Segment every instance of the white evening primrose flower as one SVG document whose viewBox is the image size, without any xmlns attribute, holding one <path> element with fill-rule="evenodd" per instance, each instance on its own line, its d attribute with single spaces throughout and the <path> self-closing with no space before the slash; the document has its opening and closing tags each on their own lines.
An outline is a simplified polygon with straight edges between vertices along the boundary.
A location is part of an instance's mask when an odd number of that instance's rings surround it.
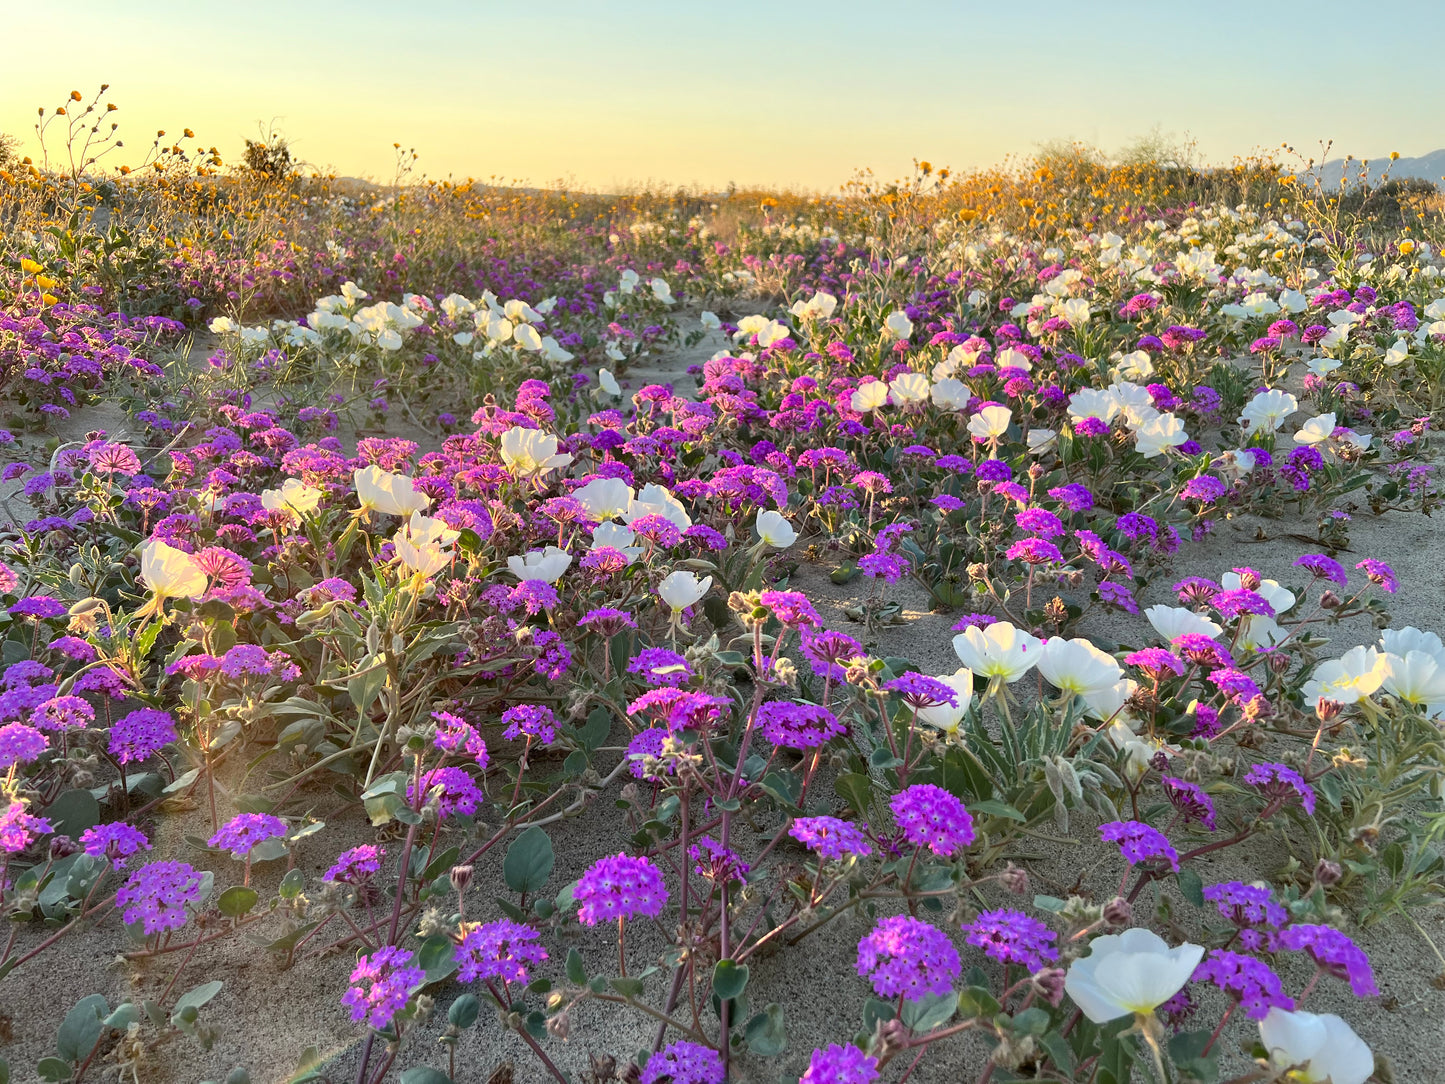
<svg viewBox="0 0 1445 1084">
<path fill-rule="evenodd" d="M 1171 413 L 1163 413 L 1142 423 L 1135 430 L 1135 448 L 1146 458 L 1153 458 L 1181 445 L 1189 439 L 1182 419 Z"/>
<path fill-rule="evenodd" d="M 1042 641 L 1008 622 L 995 622 L 983 628 L 969 627 L 953 638 L 953 646 L 961 662 L 975 674 L 1009 683 L 1015 682 L 1037 663 Z"/>
<path fill-rule="evenodd" d="M 552 362 L 563 363 L 573 360 L 576 355 L 561 346 L 557 339 L 549 334 L 541 338 L 541 350 L 545 359 Z"/>
<path fill-rule="evenodd" d="M 671 292 L 670 286 L 667 281 L 659 277 L 651 279 L 650 285 L 654 298 L 658 301 L 669 305 L 674 304 L 675 300 Z"/>
<path fill-rule="evenodd" d="M 544 550 L 532 551 L 520 556 L 514 555 L 507 558 L 508 570 L 521 581 L 535 580 L 551 584 L 560 579 L 573 561 L 569 553 L 557 547 L 548 545 Z"/>
<path fill-rule="evenodd" d="M 1409 352 L 1409 344 L 1403 339 L 1398 339 L 1384 353 L 1382 360 L 1385 365 L 1391 367 L 1397 366 L 1407 360 Z"/>
<path fill-rule="evenodd" d="M 972 398 L 972 393 L 960 380 L 948 378 L 934 383 L 930 389 L 930 396 L 935 406 L 942 410 L 957 412 L 965 410 Z"/>
<path fill-rule="evenodd" d="M 1386 692 L 1404 701 L 1427 709 L 1427 714 L 1436 715 L 1445 705 L 1445 663 L 1427 651 L 1413 650 L 1401 655 L 1387 652 L 1383 656 L 1385 663 L 1385 676 L 1381 685 Z"/>
<path fill-rule="evenodd" d="M 1332 412 L 1314 417 L 1306 421 L 1301 428 L 1293 435 L 1296 443 L 1306 445 L 1314 445 L 1328 440 L 1333 433 L 1336 426 L 1336 414 Z"/>
<path fill-rule="evenodd" d="M 721 321 L 715 313 L 705 310 L 700 313 L 699 320 L 700 325 L 705 329 L 710 330 L 718 330 L 721 326 Z"/>
<path fill-rule="evenodd" d="M 1301 312 L 1306 310 L 1309 306 L 1309 298 L 1299 290 L 1287 289 L 1280 292 L 1278 304 L 1281 310 L 1288 313 Z"/>
<path fill-rule="evenodd" d="M 1288 1012 L 1272 1005 L 1265 1018 L 1259 1022 L 1260 1039 L 1268 1054 L 1270 1066 L 1276 1071 L 1285 1073 L 1284 1079 L 1300 1084 L 1364 1084 L 1374 1072 L 1375 1060 L 1370 1048 L 1341 1017 L 1333 1014 L 1315 1014 L 1303 1011 Z"/>
<path fill-rule="evenodd" d="M 1421 630 L 1412 626 L 1408 626 L 1400 629 L 1387 629 L 1382 631 L 1379 643 L 1381 651 L 1403 656 L 1412 651 L 1423 651 L 1433 656 L 1445 667 L 1445 645 L 1436 633 Z"/>
<path fill-rule="evenodd" d="M 1330 700 L 1345 704 L 1355 703 L 1370 696 L 1380 688 L 1386 675 L 1387 665 L 1385 656 L 1373 647 L 1356 646 L 1337 659 L 1326 660 L 1319 664 L 1301 690 L 1305 704 L 1312 708 L 1316 708 L 1321 700 Z"/>
<path fill-rule="evenodd" d="M 607 358 L 615 362 L 621 362 L 626 360 L 627 355 L 622 351 L 617 343 L 614 341 L 607 344 L 604 351 Z"/>
<path fill-rule="evenodd" d="M 800 299 L 793 304 L 789 311 L 794 316 L 805 320 L 809 319 L 826 320 L 830 318 L 836 310 L 838 303 L 838 298 L 830 293 L 818 291 L 807 301 Z"/>
<path fill-rule="evenodd" d="M 1033 455 L 1042 455 L 1052 449 L 1057 443 L 1058 434 L 1054 430 L 1042 428 L 1033 428 L 1028 431 L 1026 439 L 1028 452 Z"/>
<path fill-rule="evenodd" d="M 850 408 L 860 413 L 867 413 L 883 406 L 888 402 L 889 392 L 889 387 L 886 382 L 879 380 L 874 380 L 861 385 L 850 396 Z"/>
<path fill-rule="evenodd" d="M 1032 370 L 1032 362 L 1028 354 L 1014 347 L 1007 347 L 999 352 L 995 359 L 995 363 L 999 369 L 1008 368 L 1019 369 L 1027 372 Z"/>
<path fill-rule="evenodd" d="M 212 319 L 208 325 L 208 329 L 214 334 L 220 335 L 235 332 L 240 329 L 238 325 L 228 317 L 223 316 L 219 316 Z"/>
<path fill-rule="evenodd" d="M 450 527 L 444 520 L 434 517 L 427 517 L 418 511 L 412 513 L 404 528 L 409 538 L 417 545 L 435 545 L 448 550 L 460 537 L 460 532 Z"/>
<path fill-rule="evenodd" d="M 624 518 L 628 524 L 643 516 L 650 515 L 661 515 L 683 531 L 692 526 L 692 521 L 686 509 L 676 497 L 667 488 L 650 483 L 643 486 L 629 506 Z"/>
<path fill-rule="evenodd" d="M 416 542 L 409 536 L 407 531 L 403 530 L 397 532 L 393 538 L 393 544 L 397 559 L 410 571 L 424 578 L 428 578 L 445 567 L 451 560 L 451 554 L 441 546 L 433 542 Z"/>
<path fill-rule="evenodd" d="M 1310 373 L 1324 379 L 1330 373 L 1342 367 L 1342 362 L 1338 359 L 1322 355 L 1309 358 L 1306 362 L 1306 367 Z"/>
<path fill-rule="evenodd" d="M 264 489 L 260 495 L 263 508 L 269 511 L 285 510 L 290 513 L 293 521 L 298 521 L 301 516 L 314 510 L 317 506 L 323 494 L 321 490 L 307 485 L 299 479 L 289 477 L 279 489 Z"/>
<path fill-rule="evenodd" d="M 140 579 L 155 597 L 152 604 L 158 612 L 163 600 L 169 598 L 196 598 L 204 594 L 207 586 L 207 575 L 191 555 L 158 539 L 151 539 L 142 544 Z"/>
<path fill-rule="evenodd" d="M 1277 616 L 1286 613 L 1296 604 L 1296 596 L 1274 579 L 1261 578 L 1258 584 L 1252 589 L 1267 601 Z M 1231 571 L 1223 574 L 1220 578 L 1221 586 L 1227 591 L 1235 591 L 1244 587 L 1243 581 L 1238 573 Z"/>
<path fill-rule="evenodd" d="M 679 570 L 671 573 L 659 584 L 657 591 L 662 601 L 676 614 L 694 605 L 704 597 L 713 582 L 711 576 L 700 579 L 691 572 Z"/>
<path fill-rule="evenodd" d="M 1110 389 L 1087 388 L 1075 393 L 1069 400 L 1068 411 L 1071 419 L 1075 424 L 1087 418 L 1093 418 L 1108 424 L 1118 416 L 1122 409 L 1122 404 L 1118 396 Z"/>
<path fill-rule="evenodd" d="M 580 503 L 591 519 L 601 521 L 623 516 L 627 513 L 635 497 L 633 490 L 620 478 L 598 478 L 574 490 L 571 496 Z"/>
<path fill-rule="evenodd" d="M 510 299 L 503 305 L 503 315 L 515 324 L 529 323 L 541 320 L 541 315 L 524 301 L 517 299 Z"/>
<path fill-rule="evenodd" d="M 885 334 L 893 339 L 906 340 L 913 334 L 914 326 L 907 314 L 901 310 L 895 310 L 889 314 L 884 323 Z"/>
<path fill-rule="evenodd" d="M 1007 430 L 1012 420 L 1012 414 L 1009 408 L 996 404 L 990 404 L 979 408 L 981 409 L 968 419 L 967 430 L 973 438 L 979 441 L 996 442 Z"/>
<path fill-rule="evenodd" d="M 370 299 L 370 295 L 357 284 L 351 281 L 347 281 L 340 287 L 340 294 L 346 303 L 353 304 L 358 301 Z"/>
<path fill-rule="evenodd" d="M 626 557 L 629 564 L 642 554 L 642 547 L 635 546 L 636 534 L 632 529 L 607 519 L 591 531 L 593 549 L 603 547 L 615 549 Z"/>
<path fill-rule="evenodd" d="M 737 331 L 733 337 L 739 340 L 743 340 L 760 333 L 772 322 L 767 317 L 760 314 L 750 314 L 737 322 Z"/>
<path fill-rule="evenodd" d="M 431 500 L 427 495 L 416 490 L 412 478 L 388 472 L 375 464 L 355 471 L 353 477 L 357 496 L 362 510 L 409 517 L 415 511 L 424 511 L 429 507 Z"/>
<path fill-rule="evenodd" d="M 960 668 L 951 675 L 939 676 L 936 680 L 946 685 L 956 693 L 957 706 L 944 704 L 919 708 L 917 712 L 918 722 L 950 734 L 957 731 L 971 704 L 973 693 L 973 673 L 966 668 Z"/>
<path fill-rule="evenodd" d="M 890 400 L 899 406 L 926 402 L 929 398 L 931 383 L 923 373 L 909 372 L 900 375 L 889 383 Z"/>
<path fill-rule="evenodd" d="M 619 282 L 619 291 L 624 294 L 629 295 L 633 294 L 640 282 L 640 277 L 636 271 L 631 269 L 627 269 L 621 272 Z"/>
<path fill-rule="evenodd" d="M 1113 657 L 1083 638 L 1066 639 L 1061 637 L 1049 637 L 1041 646 L 1038 654 L 1037 665 L 1042 675 L 1064 694 L 1083 695 L 1112 687 L 1123 677 L 1122 669 Z"/>
<path fill-rule="evenodd" d="M 1125 1016 L 1150 1014 L 1176 994 L 1189 980 L 1204 954 L 1203 947 L 1189 943 L 1172 948 L 1158 935 L 1147 929 L 1133 928 L 1121 934 L 1097 937 L 1091 942 L 1089 954 L 1076 960 L 1070 965 L 1065 981 L 1065 991 L 1091 1022 L 1101 1024 Z"/>
<path fill-rule="evenodd" d="M 1155 370 L 1152 359 L 1146 350 L 1137 350 L 1121 356 L 1116 364 L 1115 370 L 1118 376 L 1130 381 L 1137 381 L 1146 379 L 1154 374 Z"/>
<path fill-rule="evenodd" d="M 771 320 L 757 334 L 758 345 L 764 348 L 770 347 L 791 335 L 791 329 L 777 320 Z"/>
<path fill-rule="evenodd" d="M 1254 449 L 1233 449 L 1221 453 L 1214 461 L 1222 470 L 1242 475 L 1251 473 L 1257 464 L 1258 458 Z"/>
<path fill-rule="evenodd" d="M 1299 408 L 1297 399 L 1293 395 L 1278 389 L 1268 389 L 1256 394 L 1244 408 L 1238 419 L 1248 433 L 1261 432 L 1272 433 L 1280 428 L 1285 419 L 1297 412 Z"/>
<path fill-rule="evenodd" d="M 598 370 L 598 379 L 601 390 L 605 393 L 612 396 L 621 396 L 622 390 L 614 374 L 606 368 Z"/>
<path fill-rule="evenodd" d="M 513 331 L 513 338 L 521 349 L 532 352 L 540 351 L 543 347 L 542 338 L 535 328 L 527 324 L 516 324 Z"/>
<path fill-rule="evenodd" d="M 1212 638 L 1219 636 L 1222 631 L 1221 626 L 1205 616 L 1188 609 L 1164 604 L 1149 606 L 1144 612 L 1145 617 L 1164 640 L 1171 643 L 1181 635 L 1196 634 Z"/>
<path fill-rule="evenodd" d="M 784 549 L 792 545 L 798 536 L 796 531 L 786 518 L 777 511 L 769 509 L 758 513 L 755 526 L 761 541 L 771 547 L 777 549 Z"/>
<path fill-rule="evenodd" d="M 1079 327 L 1089 322 L 1092 311 L 1086 299 L 1080 298 L 1072 298 L 1055 305 L 1055 313 L 1064 319 L 1073 327 Z"/>
<path fill-rule="evenodd" d="M 558 453 L 558 440 L 554 435 L 538 430 L 514 426 L 502 434 L 500 451 L 503 462 L 517 478 L 528 478 L 546 473 L 570 464 L 573 458 L 570 454 Z"/>
</svg>

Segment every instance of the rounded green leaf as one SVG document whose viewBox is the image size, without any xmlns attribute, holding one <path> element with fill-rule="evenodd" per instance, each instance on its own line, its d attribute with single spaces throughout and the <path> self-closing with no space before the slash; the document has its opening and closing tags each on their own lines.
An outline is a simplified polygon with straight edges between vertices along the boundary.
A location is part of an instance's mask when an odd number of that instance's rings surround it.
<svg viewBox="0 0 1445 1084">
<path fill-rule="evenodd" d="M 481 1006 L 479 1001 L 473 994 L 465 993 L 459 997 L 453 1002 L 448 1011 L 448 1021 L 453 1026 L 464 1030 L 473 1026 L 478 1018 Z"/>
<path fill-rule="evenodd" d="M 712 984 L 714 994 L 722 1000 L 733 1000 L 740 996 L 746 987 L 749 976 L 749 968 L 745 965 L 739 965 L 730 959 L 724 958 L 719 960 L 714 966 Z"/>
<path fill-rule="evenodd" d="M 503 864 L 503 876 L 508 887 L 514 892 L 529 893 L 539 891 L 545 884 L 555 864 L 555 853 L 549 837 L 541 827 L 533 826 L 520 834 L 508 849 Z"/>
<path fill-rule="evenodd" d="M 232 918 L 239 918 L 250 912 L 259 899 L 259 895 L 254 889 L 244 886 L 233 886 L 222 893 L 217 901 L 217 905 L 223 915 Z"/>
</svg>

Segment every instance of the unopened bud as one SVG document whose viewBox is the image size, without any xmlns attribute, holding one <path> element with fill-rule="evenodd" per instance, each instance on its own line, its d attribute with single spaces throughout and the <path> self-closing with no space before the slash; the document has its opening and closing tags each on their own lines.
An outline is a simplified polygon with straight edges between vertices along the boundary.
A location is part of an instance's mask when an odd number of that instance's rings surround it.
<svg viewBox="0 0 1445 1084">
<path fill-rule="evenodd" d="M 1327 589 L 1322 594 L 1319 600 L 1320 607 L 1326 609 L 1337 609 L 1342 605 L 1342 601 L 1336 593 Z"/>
<path fill-rule="evenodd" d="M 84 569 L 80 563 L 76 562 L 71 565 L 68 572 L 69 581 L 74 587 L 78 588 L 83 585 L 84 573 Z"/>
<path fill-rule="evenodd" d="M 1338 701 L 1321 698 L 1316 706 L 1316 714 L 1321 723 L 1330 723 L 1343 712 L 1344 704 Z"/>
<path fill-rule="evenodd" d="M 473 865 L 458 865 L 451 868 L 449 878 L 453 889 L 460 895 L 464 894 L 473 877 L 474 869 Z"/>
<path fill-rule="evenodd" d="M 1332 860 L 1322 859 L 1316 865 L 1313 876 L 1316 883 L 1324 887 L 1329 887 L 1335 885 L 1341 880 L 1343 873 L 1341 866 Z"/>
<path fill-rule="evenodd" d="M 1281 674 L 1287 671 L 1291 665 L 1291 659 L 1287 654 L 1276 651 L 1271 653 L 1267 656 L 1269 666 L 1274 673 Z"/>
<path fill-rule="evenodd" d="M 1037 995 L 1043 998 L 1056 1007 L 1060 1005 L 1065 991 L 1065 985 L 1066 973 L 1063 968 L 1044 968 L 1032 976 L 1031 984 Z"/>
<path fill-rule="evenodd" d="M 999 883 L 1008 891 L 1016 895 L 1025 895 L 1029 889 L 1029 876 L 1026 870 L 1011 864 L 999 876 Z"/>
<path fill-rule="evenodd" d="M 1115 897 L 1103 906 L 1102 917 L 1106 924 L 1115 927 L 1126 927 L 1132 922 L 1132 905 L 1124 897 Z"/>
<path fill-rule="evenodd" d="M 51 840 L 49 846 L 49 853 L 52 861 L 64 858 L 76 853 L 81 848 L 67 835 L 56 835 Z"/>
<path fill-rule="evenodd" d="M 1242 569 L 1237 572 L 1241 589 L 1253 591 L 1257 590 L 1261 584 L 1262 579 L 1257 571 L 1250 569 Z"/>
</svg>

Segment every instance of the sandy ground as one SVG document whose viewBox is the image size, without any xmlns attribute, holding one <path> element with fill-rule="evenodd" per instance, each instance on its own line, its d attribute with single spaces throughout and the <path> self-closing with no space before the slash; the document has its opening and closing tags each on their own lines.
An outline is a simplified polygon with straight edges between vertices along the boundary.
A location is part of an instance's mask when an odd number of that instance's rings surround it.
<svg viewBox="0 0 1445 1084">
<path fill-rule="evenodd" d="M 155 1048 L 137 1079 L 164 1084 L 223 1078 L 234 1066 L 246 1066 L 256 1084 L 288 1080 L 306 1048 L 316 1048 L 332 1081 L 354 1080 L 362 1033 L 338 1001 L 354 957 L 350 950 L 304 959 L 285 971 L 278 960 L 242 940 L 205 948 L 189 965 L 183 985 L 220 977 L 226 984 L 203 1016 L 218 1028 L 214 1046 L 204 1054 L 185 1038 Z M 112 1003 L 155 996 L 170 982 L 177 959 L 169 956 L 140 968 L 117 958 L 128 943 L 112 917 L 99 928 L 13 974 L 0 987 L 0 1056 L 9 1059 L 13 1081 L 34 1081 L 34 1064 L 53 1050 L 56 1028 L 67 1009 L 87 993 L 104 992 Z M 1366 930 L 1350 929 L 1371 956 L 1383 997 L 1359 1003 L 1342 983 L 1327 981 L 1307 1005 L 1312 1011 L 1339 1011 L 1394 1067 L 1396 1081 L 1440 1081 L 1445 994 L 1431 983 L 1440 968 L 1429 948 L 1406 922 L 1393 918 Z M 743 1055 L 735 1064 L 736 1081 L 795 1080 L 814 1045 L 845 1040 L 859 1027 L 868 987 L 853 971 L 854 947 L 870 921 L 850 916 L 827 927 L 797 949 L 756 959 L 749 990 L 755 1009 L 773 1000 L 786 1005 L 789 1053 L 766 1064 Z M 1402 589 L 1390 602 L 1395 624 L 1440 629 L 1445 563 L 1435 522 L 1416 515 L 1392 513 L 1381 519 L 1361 514 L 1353 523 L 1348 564 L 1370 555 L 1392 564 Z M 1175 568 L 1141 604 L 1166 600 L 1167 583 L 1186 574 L 1213 576 L 1242 563 L 1284 580 L 1301 547 L 1287 535 L 1303 526 L 1283 520 L 1224 523 L 1213 537 L 1182 547 Z M 1029 841 L 1026 862 L 1036 891 L 1065 895 L 1070 888 L 1102 902 L 1114 893 L 1120 871 L 1115 848 L 1090 844 L 1091 825 L 1076 819 L 1073 844 Z M 575 1009 L 568 1040 L 547 1044 L 548 1053 L 565 1069 L 584 1075 L 593 1055 L 613 1055 L 620 1062 L 653 1042 L 654 1028 L 645 1018 L 593 1002 Z M 876 653 L 908 657 L 930 674 L 957 669 L 950 627 L 958 615 L 931 614 L 924 590 L 906 583 L 894 590 L 906 620 L 874 636 Z M 546 890 L 556 893 L 601 855 L 622 850 L 628 833 L 608 793 L 584 815 L 551 829 L 558 860 Z M 494 1069 L 511 1061 L 518 1083 L 544 1080 L 543 1071 L 519 1040 L 486 1013 L 457 1045 L 458 1081 L 488 1081 Z M 398 841 L 342 815 L 333 796 L 317 792 L 317 813 L 331 823 L 315 844 L 302 847 L 298 862 L 313 887 L 337 851 L 364 841 Z M 863 580 L 841 588 L 828 581 L 829 566 L 803 564 L 790 584 L 808 593 L 829 625 L 864 638 L 842 609 L 861 595 Z M 983 1065 L 983 1046 L 970 1040 L 940 1046 L 912 1079 L 925 1082 L 975 1079 Z M 1199 869 L 1206 883 L 1233 877 L 1268 878 L 1284 859 L 1279 847 L 1264 842 L 1250 851 L 1224 853 Z M 557 975 L 569 945 L 576 945 L 594 972 L 611 972 L 616 958 L 615 930 L 572 931 L 547 939 Z M 209 835 L 209 818 L 196 811 L 155 821 L 156 856 L 199 861 L 186 835 Z M 425 1063 L 446 1069 L 445 1049 L 435 1042 L 459 986 L 450 981 L 434 992 L 439 1009 L 421 1036 L 409 1040 L 401 1065 Z M 467 900 L 470 919 L 499 917 L 501 847 L 479 862 Z M 631 386 L 670 380 L 690 393 L 685 367 L 702 362 L 723 344 L 715 333 L 695 348 L 658 366 L 627 373 Z M 629 970 L 638 970 L 662 949 L 662 935 L 638 923 L 629 932 Z M 73 420 L 80 432 L 99 427 L 124 435 L 129 419 L 104 405 Z M 1331 654 L 1375 638 L 1366 621 L 1328 630 Z M 1238 1044 L 1253 1041 L 1252 1028 L 1232 1024 L 1225 1047 L 1227 1069 L 1247 1069 Z M 1437 910 L 1414 915 L 1437 944 L 1445 945 L 1445 916 Z M 1144 622 L 1107 619 L 1093 630 L 1121 641 Z M 285 871 L 261 865 L 255 879 L 264 900 Z M 652 977 L 648 996 L 662 1000 L 667 975 Z M 1286 984 L 1298 989 L 1309 969 L 1285 970 Z M 222 884 L 239 882 L 239 867 L 217 871 Z M 1201 1020 L 1214 1021 L 1221 1006 L 1206 1002 Z M 1005 902 L 991 887 L 983 893 L 989 906 Z M 984 961 L 971 949 L 964 954 L 965 967 Z M 821 778 L 815 794 L 831 794 L 831 781 Z M 1147 893 L 1135 913 L 1148 920 Z"/>
</svg>

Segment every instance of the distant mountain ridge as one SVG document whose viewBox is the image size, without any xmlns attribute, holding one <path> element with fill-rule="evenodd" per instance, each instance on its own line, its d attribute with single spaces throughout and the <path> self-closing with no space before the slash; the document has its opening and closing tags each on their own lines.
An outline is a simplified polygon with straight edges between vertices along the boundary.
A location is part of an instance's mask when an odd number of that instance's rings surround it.
<svg viewBox="0 0 1445 1084">
<path fill-rule="evenodd" d="M 1402 157 L 1391 163 L 1387 155 L 1369 161 L 1367 172 L 1369 183 L 1376 185 L 1387 172 L 1389 179 L 1402 180 L 1412 178 L 1423 179 L 1440 187 L 1445 176 L 1445 147 L 1418 157 Z M 1361 161 L 1357 158 L 1348 162 L 1344 159 L 1334 159 L 1327 161 L 1311 172 L 1319 176 L 1325 185 L 1332 187 L 1338 185 L 1343 177 L 1353 184 L 1357 182 L 1361 172 Z"/>
</svg>

